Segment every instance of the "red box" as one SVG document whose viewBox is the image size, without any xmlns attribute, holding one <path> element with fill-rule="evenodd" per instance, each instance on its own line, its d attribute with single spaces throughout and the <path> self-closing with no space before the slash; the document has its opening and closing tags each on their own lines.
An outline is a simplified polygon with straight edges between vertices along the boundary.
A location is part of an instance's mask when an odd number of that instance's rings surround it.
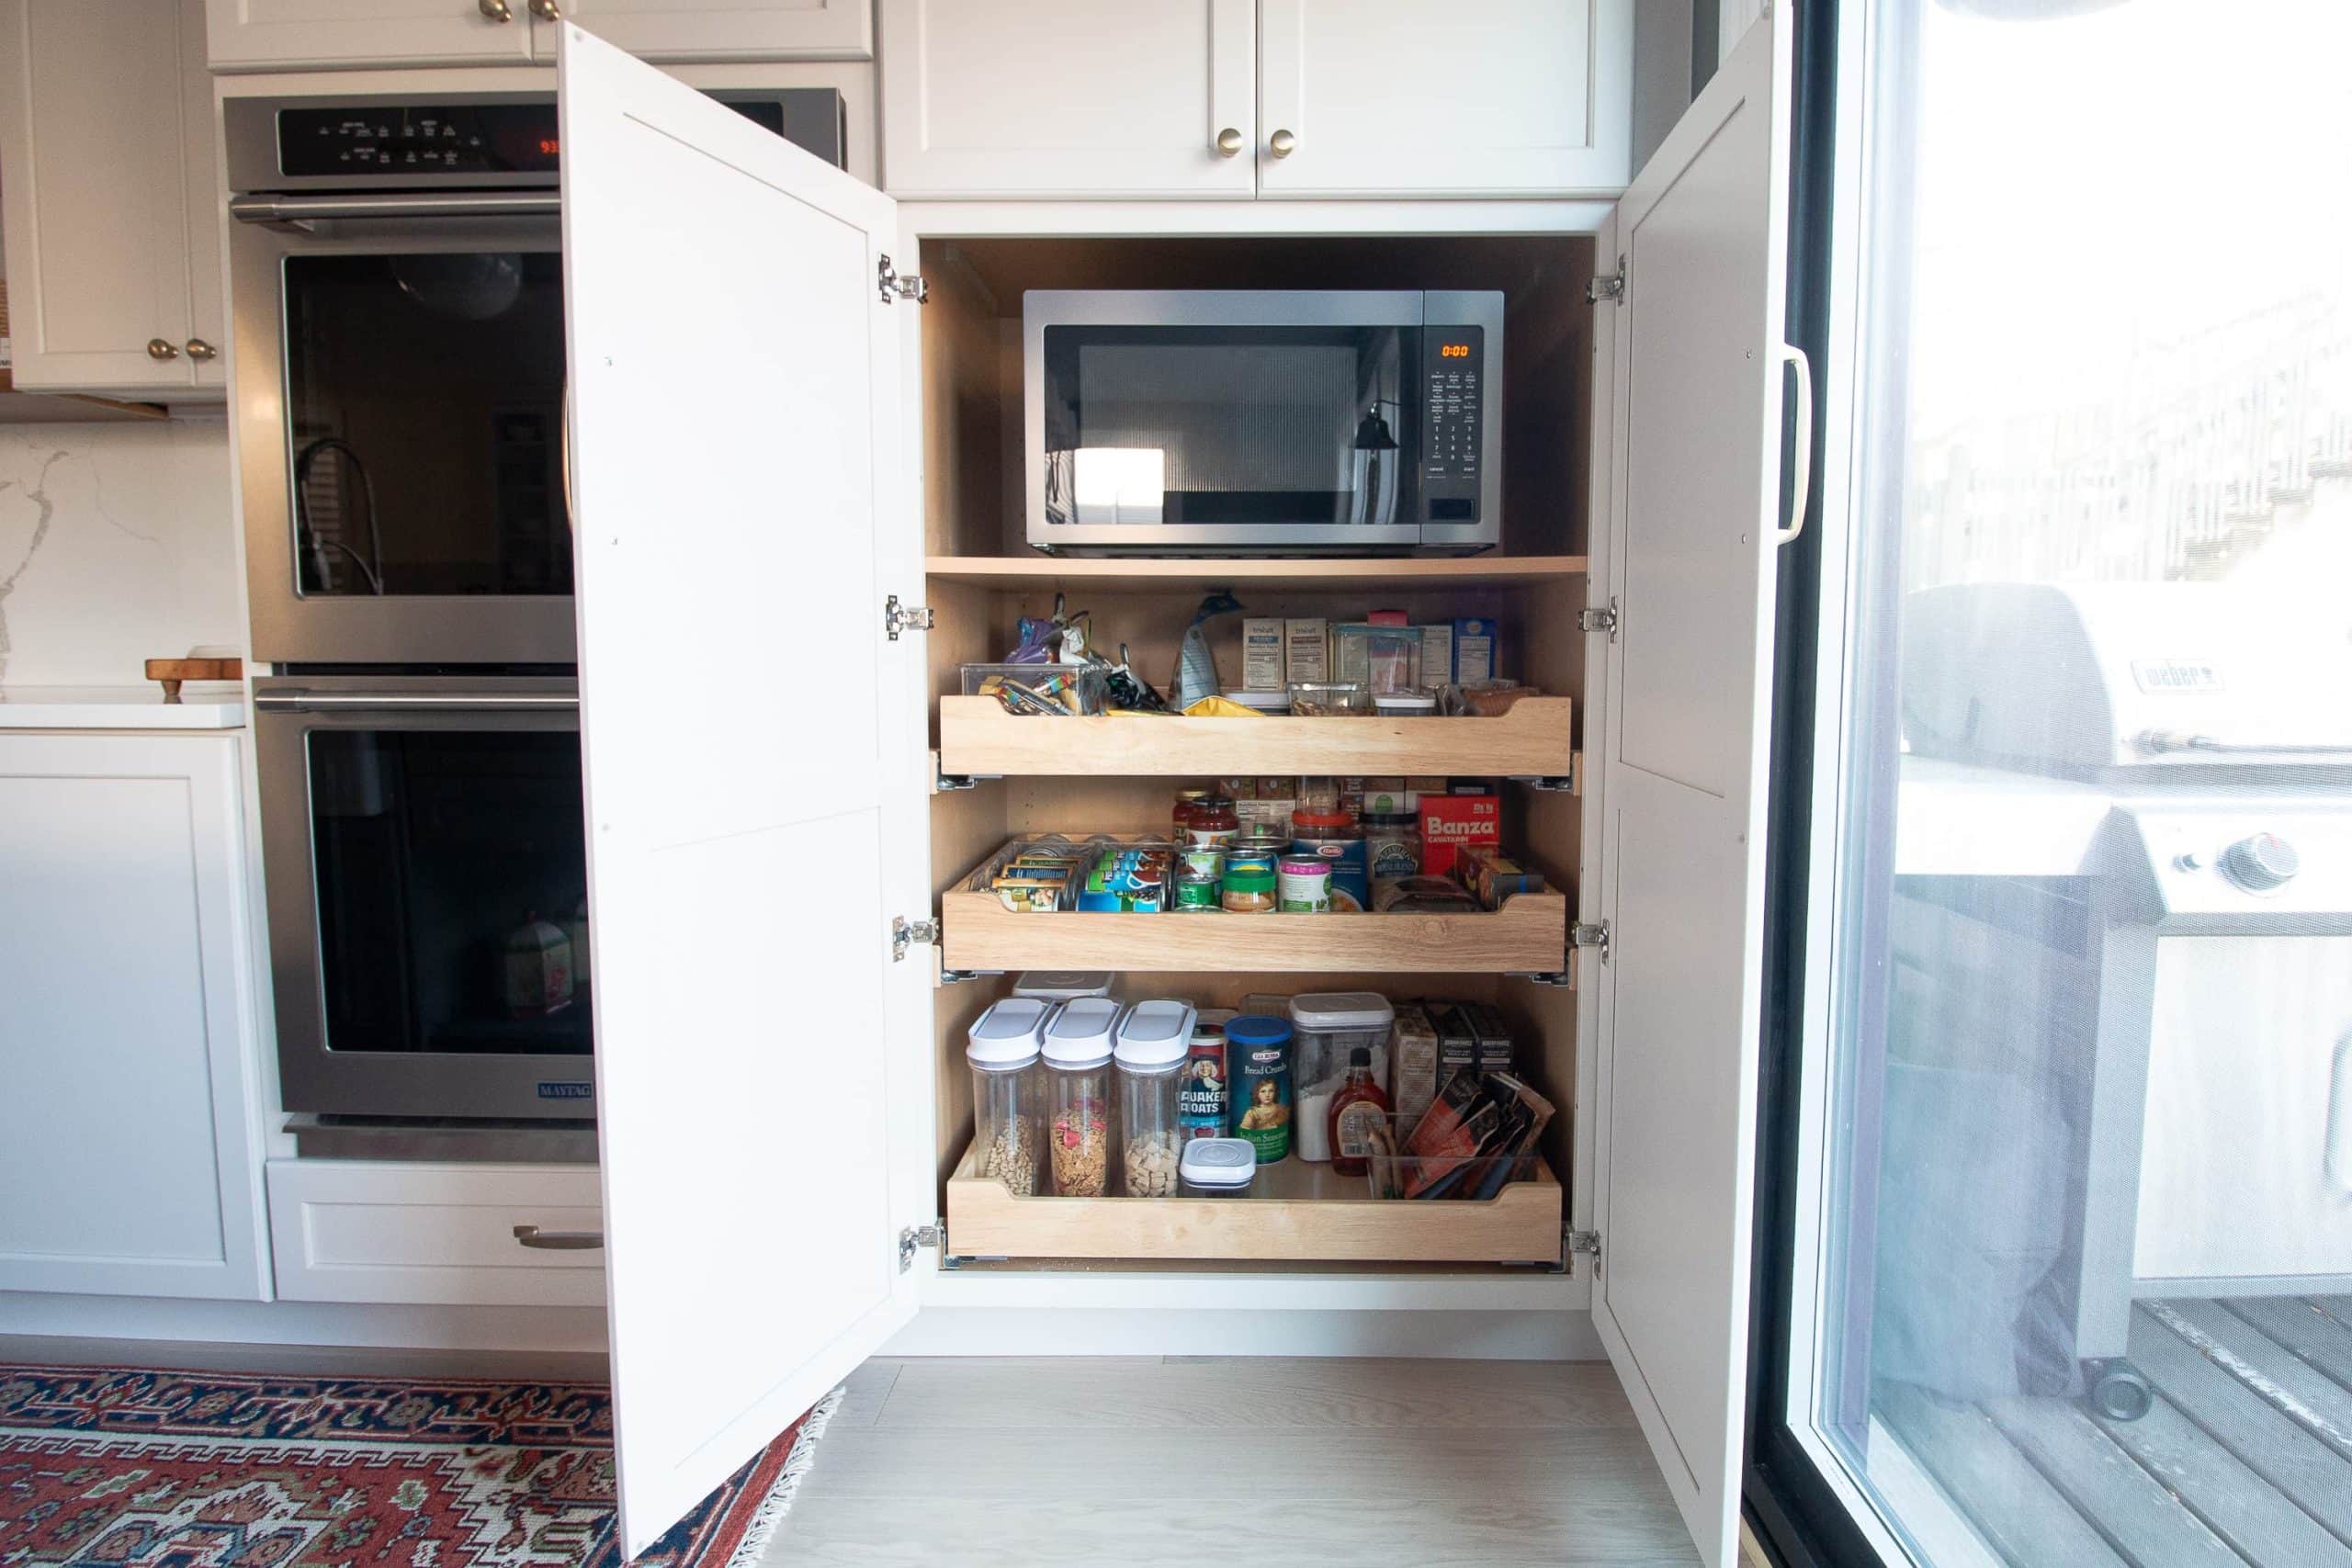
<svg viewBox="0 0 2352 1568">
<path fill-rule="evenodd" d="M 1419 801 L 1422 840 L 1421 867 L 1425 874 L 1442 875 L 1453 873 L 1457 848 L 1465 844 L 1498 846 L 1500 838 L 1499 798 L 1496 796 L 1423 795 Z"/>
</svg>

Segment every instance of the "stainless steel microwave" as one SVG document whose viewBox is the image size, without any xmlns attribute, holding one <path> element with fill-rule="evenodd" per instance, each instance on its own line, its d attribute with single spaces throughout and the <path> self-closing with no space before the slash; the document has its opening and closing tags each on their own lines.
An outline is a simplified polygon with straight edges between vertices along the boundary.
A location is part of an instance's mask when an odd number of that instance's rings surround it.
<svg viewBox="0 0 2352 1568">
<path fill-rule="evenodd" d="M 1024 450 L 1028 544 L 1051 553 L 1272 554 L 1472 553 L 1499 544 L 1504 297 L 1483 291 L 1035 290 L 1023 296 Z"/>
</svg>

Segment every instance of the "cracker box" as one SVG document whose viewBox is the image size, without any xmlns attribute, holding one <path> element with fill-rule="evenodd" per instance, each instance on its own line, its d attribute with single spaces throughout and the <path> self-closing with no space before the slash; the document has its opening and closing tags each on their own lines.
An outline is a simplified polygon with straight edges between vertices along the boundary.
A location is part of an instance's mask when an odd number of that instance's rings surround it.
<svg viewBox="0 0 2352 1568">
<path fill-rule="evenodd" d="M 1419 656 L 1419 683 L 1424 689 L 1454 683 L 1453 626 L 1450 624 L 1435 624 L 1416 627 L 1420 638 Z"/>
<path fill-rule="evenodd" d="M 1436 1096 L 1438 1034 L 1426 1011 L 1419 1004 L 1408 1003 L 1396 1007 L 1390 1044 L 1392 1085 L 1391 1095 L 1399 1127 L 1409 1133 Z"/>
<path fill-rule="evenodd" d="M 1277 692 L 1286 690 L 1284 621 L 1277 617 L 1246 617 L 1243 623 L 1243 689 L 1251 692 Z"/>
<path fill-rule="evenodd" d="M 1465 685 L 1497 680 L 1500 669 L 1498 624 L 1491 617 L 1468 617 L 1453 621 L 1452 645 L 1455 682 Z"/>
<path fill-rule="evenodd" d="M 1422 796 L 1419 802 L 1423 842 L 1422 867 L 1425 875 L 1445 875 L 1453 873 L 1457 849 L 1465 844 L 1498 846 L 1500 838 L 1499 798 L 1492 795 L 1443 795 Z"/>
<path fill-rule="evenodd" d="M 1320 618 L 1292 618 L 1285 623 L 1285 650 L 1287 679 L 1291 682 L 1321 682 L 1329 680 L 1329 622 Z"/>
</svg>

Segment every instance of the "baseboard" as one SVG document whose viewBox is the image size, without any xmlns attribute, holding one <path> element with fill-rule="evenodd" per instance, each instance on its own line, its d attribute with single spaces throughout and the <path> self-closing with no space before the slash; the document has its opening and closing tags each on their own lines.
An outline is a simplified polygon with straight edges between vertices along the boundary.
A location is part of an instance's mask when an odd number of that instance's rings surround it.
<svg viewBox="0 0 2352 1568">
<path fill-rule="evenodd" d="M 878 1353 L 884 1356 L 1102 1356 L 1238 1355 L 1581 1360 L 1601 1359 L 1604 1352 L 1588 1312 L 1295 1311 L 1272 1313 L 1203 1309 L 1060 1311 L 927 1306 Z"/>
<path fill-rule="evenodd" d="M 144 1345 L 265 1346 L 282 1352 L 291 1348 L 604 1357 L 606 1347 L 604 1311 L 592 1307 L 505 1307 L 234 1302 L 0 1292 L 0 1355 L 11 1341 L 138 1342 Z M 23 1359 L 130 1360 L 110 1349 L 88 1356 L 18 1358 Z M 282 1359 L 263 1370 L 300 1370 Z M 175 1362 L 148 1360 L 132 1364 L 171 1365 Z"/>
</svg>

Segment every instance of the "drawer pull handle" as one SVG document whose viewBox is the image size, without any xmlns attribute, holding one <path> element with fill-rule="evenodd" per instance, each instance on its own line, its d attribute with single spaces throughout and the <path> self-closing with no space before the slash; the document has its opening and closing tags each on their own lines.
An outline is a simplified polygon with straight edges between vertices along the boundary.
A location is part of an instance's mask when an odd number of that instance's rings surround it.
<svg viewBox="0 0 2352 1568">
<path fill-rule="evenodd" d="M 516 1224 L 512 1232 L 519 1244 L 526 1248 L 551 1250 L 601 1250 L 605 1243 L 602 1231 L 543 1231 L 535 1224 Z"/>
</svg>

